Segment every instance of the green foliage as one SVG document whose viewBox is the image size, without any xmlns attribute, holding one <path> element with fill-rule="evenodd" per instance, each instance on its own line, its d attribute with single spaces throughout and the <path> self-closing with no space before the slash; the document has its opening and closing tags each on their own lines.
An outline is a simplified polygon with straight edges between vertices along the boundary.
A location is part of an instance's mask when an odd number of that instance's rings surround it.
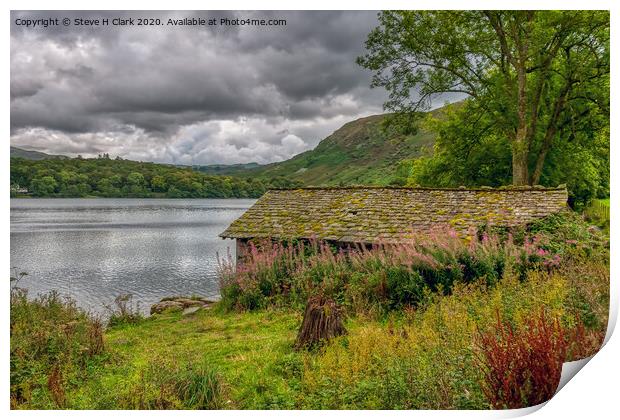
<svg viewBox="0 0 620 420">
<path fill-rule="evenodd" d="M 529 225 L 529 231 L 539 236 L 541 248 L 553 254 L 559 255 L 564 259 L 582 260 L 591 259 L 609 261 L 609 237 L 598 228 L 587 223 L 583 216 L 575 212 L 567 211 L 541 219 Z"/>
<path fill-rule="evenodd" d="M 91 317 L 76 306 L 75 302 L 67 298 L 62 299 L 56 291 L 48 293 L 31 300 L 24 289 L 14 287 L 11 292 L 10 323 L 11 406 L 25 408 L 64 408 L 66 404 L 66 394 L 71 384 L 83 379 L 91 367 L 100 365 L 105 358 L 102 322 L 98 319 Z"/>
<path fill-rule="evenodd" d="M 335 409 L 489 409 L 492 402 L 485 393 L 484 373 L 488 365 L 476 363 L 481 357 L 477 331 L 492 331 L 499 316 L 518 331 L 524 330 L 539 315 L 542 307 L 553 318 L 563 320 L 563 327 L 571 330 L 577 321 L 574 310 L 567 303 L 578 279 L 570 275 L 572 268 L 555 274 L 528 272 L 527 281 L 520 281 L 508 276 L 499 281 L 498 287 L 489 288 L 482 283 L 457 286 L 450 296 L 432 295 L 424 307 L 418 310 L 407 309 L 376 321 L 363 318 L 350 321 L 346 328 L 351 332 L 347 337 L 333 341 L 318 354 L 308 357 L 303 375 L 303 397 L 301 406 L 308 408 Z M 589 291 L 599 299 L 608 296 L 608 286 L 604 265 L 582 265 L 581 274 L 589 273 Z M 531 354 L 525 373 L 533 367 L 546 365 L 545 354 Z M 593 354 L 601 343 L 600 339 L 584 354 Z M 602 315 L 601 321 L 606 324 L 606 315 Z"/>
<path fill-rule="evenodd" d="M 369 34 L 366 44 L 367 53 L 357 59 L 359 64 L 374 72 L 372 86 L 383 86 L 390 95 L 385 107 L 403 117 L 417 118 L 431 106 L 433 98 L 442 93 L 460 94 L 467 98 L 444 121 L 434 124 L 437 140 L 433 157 L 410 162 L 411 174 L 409 184 L 434 186 L 489 185 L 519 184 L 568 185 L 572 205 L 578 209 L 594 197 L 604 197 L 609 184 L 609 11 L 387 11 L 380 14 L 378 27 Z"/>
<path fill-rule="evenodd" d="M 491 287 L 508 273 L 524 280 L 530 270 L 551 271 L 570 261 L 591 258 L 603 261 L 608 260 L 607 239 L 594 228 L 588 226 L 580 215 L 570 212 L 553 215 L 532 224 L 527 231 L 507 233 L 484 232 L 478 235 L 472 234 L 464 239 L 449 231 L 439 231 L 399 245 L 382 245 L 371 249 L 361 248 L 340 252 L 325 244 L 311 242 L 292 245 L 266 243 L 250 244 L 250 252 L 235 270 L 235 261 L 224 261 L 220 266 L 222 305 L 229 309 L 246 310 L 263 309 L 270 306 L 284 306 L 302 307 L 310 296 L 320 293 L 331 297 L 354 314 L 373 312 L 383 313 L 408 306 L 415 307 L 423 305 L 429 293 L 450 294 L 456 285 L 482 281 Z"/>
<path fill-rule="evenodd" d="M 500 136 L 482 133 L 481 128 L 485 124 L 472 108 L 476 106 L 473 101 L 466 101 L 446 108 L 442 120 L 427 118 L 424 124 L 438 133 L 435 143 L 433 156 L 406 160 L 401 163 L 403 170 L 407 175 L 407 185 L 432 187 L 491 186 L 495 187 L 511 183 L 511 146 Z M 579 211 L 594 198 L 609 196 L 609 137 L 607 128 L 596 133 L 594 138 L 587 140 L 582 136 L 583 142 L 560 142 L 549 154 L 540 180 L 541 184 L 551 186 L 566 184 L 569 192 L 569 204 Z"/>
<path fill-rule="evenodd" d="M 584 210 L 584 214 L 587 219 L 598 226 L 604 229 L 608 232 L 610 227 L 610 199 L 596 199 Z"/>
<path fill-rule="evenodd" d="M 190 363 L 173 359 L 162 359 L 157 357 L 146 365 L 137 367 L 131 376 L 122 380 L 115 378 L 115 388 L 108 387 L 106 383 L 100 385 L 99 393 L 92 396 L 96 401 L 97 408 L 115 408 L 148 410 L 177 409 L 188 409 L 199 410 L 223 408 L 223 384 L 220 374 L 210 368 L 205 362 L 194 361 Z M 76 398 L 75 404 L 81 402 Z"/>
<path fill-rule="evenodd" d="M 437 132 L 433 155 L 402 162 L 410 168 L 407 184 L 430 187 L 489 186 L 495 187 L 511 184 L 511 152 L 510 147 L 501 136 L 483 135 L 484 127 L 488 125 L 490 121 L 483 121 L 470 110 L 473 105 L 471 101 L 466 101 L 457 104 L 444 107 L 445 111 L 440 119 L 429 117 L 424 120 L 423 124 L 433 131 Z"/>
<path fill-rule="evenodd" d="M 457 284 L 450 295 L 429 294 L 417 310 L 407 307 L 376 317 L 360 316 L 346 320 L 348 335 L 329 342 L 319 351 L 294 351 L 293 346 L 301 318 L 300 311 L 287 308 L 227 314 L 219 306 L 185 317 L 179 313 L 159 314 L 136 324 L 121 324 L 105 331 L 106 359 L 101 362 L 93 357 L 76 376 L 66 375 L 57 383 L 64 383 L 64 407 L 75 409 L 188 409 L 192 408 L 271 409 L 486 409 L 491 405 L 483 390 L 483 370 L 477 364 L 477 331 L 492 331 L 498 316 L 518 332 L 544 308 L 551 318 L 559 320 L 569 332 L 583 320 L 586 328 L 581 335 L 568 334 L 569 341 L 581 348 L 580 357 L 592 355 L 600 345 L 607 325 L 609 298 L 609 265 L 593 259 L 572 262 L 553 273 L 534 271 L 527 273 L 525 282 L 506 274 L 494 287 L 488 287 L 484 280 L 465 285 Z M 32 380 L 41 391 L 31 393 L 31 399 L 13 399 L 12 408 L 57 408 L 47 387 L 47 375 Z M 12 330 L 12 341 L 35 340 L 54 323 L 46 318 L 36 318 L 39 322 L 25 323 L 32 335 Z M 11 376 L 23 380 L 37 371 L 30 365 L 15 364 L 12 355 Z M 47 349 L 36 358 L 46 361 Z M 597 340 L 582 340 L 592 336 Z"/>
<path fill-rule="evenodd" d="M 188 366 L 177 379 L 176 389 L 179 395 L 184 404 L 184 408 L 193 409 L 217 409 L 221 408 L 221 403 L 222 385 L 218 374 L 214 370 L 200 366 L 196 367 Z"/>
<path fill-rule="evenodd" d="M 555 185 L 566 184 L 569 192 L 569 203 L 575 210 L 583 210 L 596 198 L 608 198 L 610 194 L 609 186 L 610 180 L 610 146 L 609 125 L 600 130 L 588 133 L 586 138 L 586 133 L 575 133 L 571 141 L 558 143 L 556 147 L 550 151 L 545 169 L 541 178 L 541 183 L 545 185 Z"/>
<path fill-rule="evenodd" d="M 35 178 L 31 181 L 30 185 L 30 189 L 35 196 L 39 197 L 53 195 L 56 191 L 57 183 L 54 177 L 48 175 L 40 178 Z"/>
<path fill-rule="evenodd" d="M 113 326 L 125 324 L 137 323 L 144 319 L 138 304 L 134 305 L 131 294 L 120 294 L 114 299 L 114 303 L 106 305 L 105 306 L 109 314 L 107 325 L 109 326 Z"/>
<path fill-rule="evenodd" d="M 565 275 L 571 279 L 571 286 L 567 295 L 566 306 L 588 329 L 597 331 L 602 335 L 601 340 L 605 335 L 607 328 L 610 304 L 608 286 L 609 288 L 609 262 L 603 264 L 595 262 L 583 262 L 580 264 L 574 264 L 570 266 L 570 271 L 564 270 Z"/>
<path fill-rule="evenodd" d="M 104 156 L 96 159 L 44 159 L 35 161 L 18 158 L 11 158 L 11 184 L 27 186 L 32 195 L 38 197 L 156 197 L 179 198 L 251 198 L 260 197 L 267 189 L 296 186 L 300 185 L 280 177 L 269 181 L 263 181 L 255 179 L 243 179 L 226 176 L 206 175 L 192 169 L 160 164 L 137 162 L 119 159 L 112 160 Z"/>
</svg>

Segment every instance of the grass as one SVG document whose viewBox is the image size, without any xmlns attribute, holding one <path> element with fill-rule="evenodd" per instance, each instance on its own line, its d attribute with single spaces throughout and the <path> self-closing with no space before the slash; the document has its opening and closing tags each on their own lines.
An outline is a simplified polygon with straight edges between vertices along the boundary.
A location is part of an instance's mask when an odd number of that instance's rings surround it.
<svg viewBox="0 0 620 420">
<path fill-rule="evenodd" d="M 590 221 L 603 229 L 608 232 L 610 225 L 610 199 L 608 198 L 606 199 L 599 199 L 593 200 L 589 207 L 584 210 L 584 214 Z"/>
<path fill-rule="evenodd" d="M 326 252 L 306 255 L 303 263 L 289 257 L 292 248 L 266 249 L 233 277 L 234 293 L 213 307 L 188 315 L 169 312 L 143 319 L 134 315 L 129 299 L 121 299 L 104 333 L 102 323 L 54 293 L 29 300 L 24 290 L 14 288 L 11 297 L 11 408 L 22 409 L 474 409 L 517 407 L 534 404 L 549 397 L 557 385 L 557 371 L 562 361 L 592 356 L 601 345 L 607 326 L 609 302 L 609 265 L 608 240 L 596 229 L 591 229 L 576 214 L 548 218 L 530 227 L 539 239 L 515 238 L 506 247 L 491 237 L 463 245 L 437 237 L 412 249 L 378 250 L 344 259 Z M 331 340 L 319 348 L 294 350 L 294 343 L 302 318 L 303 300 L 317 290 L 331 294 L 345 310 L 346 335 Z M 17 285 L 21 274 L 11 280 Z"/>
<path fill-rule="evenodd" d="M 133 323 L 118 324 L 105 332 L 105 356 L 88 363 L 85 374 L 65 384 L 61 407 L 76 409 L 135 409 L 192 408 L 257 409 L 430 408 L 489 409 L 490 404 L 483 391 L 481 370 L 475 365 L 476 343 L 479 332 L 492 331 L 500 314 L 503 321 L 518 328 L 544 310 L 551 319 L 557 319 L 570 331 L 587 312 L 590 319 L 584 334 L 598 334 L 588 349 L 581 349 L 581 356 L 594 353 L 600 344 L 607 314 L 609 275 L 604 265 L 590 263 L 581 266 L 578 279 L 571 276 L 573 268 L 552 274 L 531 271 L 526 282 L 513 278 L 504 278 L 492 289 L 482 282 L 457 286 L 450 296 L 433 295 L 418 309 L 407 308 L 382 318 L 358 316 L 346 320 L 348 335 L 334 340 L 318 351 L 294 351 L 293 346 L 301 318 L 300 312 L 285 308 L 226 313 L 217 307 L 187 316 L 176 313 L 166 313 Z M 39 397 L 17 404 L 15 408 L 52 408 L 56 406 L 45 383 L 39 391 Z"/>
<path fill-rule="evenodd" d="M 112 351 L 115 362 L 101 367 L 99 372 L 75 392 L 74 399 L 77 404 L 71 408 L 118 408 L 118 400 L 125 401 L 136 390 L 136 386 L 144 376 L 148 376 L 150 366 L 157 366 L 163 370 L 174 371 L 178 362 L 196 366 L 211 366 L 225 379 L 221 408 L 284 408 L 278 401 L 278 396 L 283 400 L 290 399 L 291 390 L 284 379 L 275 375 L 282 357 L 292 352 L 291 347 L 299 323 L 301 319 L 299 314 L 287 312 L 271 312 L 227 314 L 203 310 L 189 317 L 184 317 L 178 313 L 160 315 L 136 324 L 127 324 L 110 329 L 106 335 L 106 343 Z M 128 404 L 129 408 L 143 408 L 138 404 Z M 153 379 L 151 385 L 156 385 Z"/>
</svg>

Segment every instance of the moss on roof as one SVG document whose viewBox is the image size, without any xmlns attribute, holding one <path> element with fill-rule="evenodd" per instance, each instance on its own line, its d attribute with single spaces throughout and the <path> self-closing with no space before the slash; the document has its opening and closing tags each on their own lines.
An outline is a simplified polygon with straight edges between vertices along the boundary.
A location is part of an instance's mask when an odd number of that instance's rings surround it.
<svg viewBox="0 0 620 420">
<path fill-rule="evenodd" d="M 464 230 L 481 225 L 502 226 L 522 225 L 566 208 L 567 192 L 565 187 L 547 188 L 537 186 L 533 187 L 477 188 L 411 188 L 389 187 L 310 188 L 269 191 L 219 236 L 226 238 L 279 238 L 283 239 L 300 238 L 313 238 L 346 242 L 392 242 L 401 240 L 413 232 L 427 231 L 436 226 L 450 226 L 458 230 Z"/>
</svg>

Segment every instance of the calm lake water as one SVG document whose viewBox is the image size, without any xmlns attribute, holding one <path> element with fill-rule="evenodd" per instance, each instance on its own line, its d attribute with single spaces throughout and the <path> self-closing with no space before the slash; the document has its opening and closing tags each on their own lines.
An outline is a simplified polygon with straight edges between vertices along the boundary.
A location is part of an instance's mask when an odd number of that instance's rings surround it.
<svg viewBox="0 0 620 420">
<path fill-rule="evenodd" d="M 217 262 L 216 252 L 225 257 L 228 250 L 234 257 L 234 241 L 221 239 L 217 236 L 234 220 L 253 204 L 254 200 L 228 199 L 11 199 L 11 266 L 30 273 L 19 285 L 28 289 L 31 295 L 55 289 L 76 299 L 80 306 L 96 312 L 103 312 L 103 304 L 111 303 L 118 294 L 131 293 L 143 312 L 148 312 L 151 304 L 166 296 L 196 294 L 213 297 L 218 297 Z"/>
</svg>

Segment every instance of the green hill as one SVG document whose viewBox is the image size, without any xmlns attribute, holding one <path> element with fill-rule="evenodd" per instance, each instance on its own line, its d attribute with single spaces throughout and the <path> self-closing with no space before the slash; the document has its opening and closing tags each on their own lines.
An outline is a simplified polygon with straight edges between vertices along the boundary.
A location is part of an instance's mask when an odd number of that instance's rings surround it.
<svg viewBox="0 0 620 420">
<path fill-rule="evenodd" d="M 384 114 L 366 117 L 348 123 L 320 142 L 315 149 L 300 154 L 286 161 L 264 165 L 248 170 L 235 170 L 235 176 L 265 178 L 282 177 L 301 182 L 305 185 L 391 184 L 403 178 L 399 172 L 399 162 L 431 151 L 436 134 L 420 129 L 416 134 L 405 135 L 392 128 L 384 128 L 383 122 L 388 114 Z"/>
<path fill-rule="evenodd" d="M 237 174 L 237 173 L 260 167 L 261 165 L 255 162 L 244 164 L 229 164 L 231 165 L 223 164 L 199 165 L 194 165 L 190 168 L 202 172 L 206 174 L 214 175 L 218 175 L 222 174 L 231 175 Z"/>
<path fill-rule="evenodd" d="M 42 152 L 22 149 L 17 147 L 11 146 L 10 149 L 10 158 L 21 158 L 31 160 L 54 159 L 68 159 L 68 157 L 61 155 L 50 155 Z"/>
<path fill-rule="evenodd" d="M 161 167 L 168 166 L 181 170 L 192 171 L 208 176 L 225 176 L 232 177 L 255 184 L 258 182 L 268 188 L 279 187 L 325 185 L 329 186 L 346 185 L 385 185 L 402 183 L 408 177 L 399 163 L 404 160 L 431 153 L 435 135 L 422 127 L 414 134 L 404 134 L 400 131 L 383 123 L 390 114 L 383 114 L 366 117 L 347 123 L 319 143 L 316 148 L 297 155 L 288 160 L 265 165 L 254 163 L 230 165 L 198 165 L 190 166 L 156 165 Z M 11 147 L 11 156 L 31 160 L 68 158 L 61 156 L 53 156 Z M 128 161 L 113 163 L 95 160 L 84 160 L 94 162 L 99 166 L 112 165 L 126 166 L 133 164 Z M 69 159 L 63 166 L 74 166 L 81 162 L 79 159 Z M 146 166 L 150 168 L 153 164 L 138 164 L 144 166 L 134 170 L 138 172 L 144 172 Z M 28 185 L 33 180 L 19 179 L 19 185 Z M 442 107 L 431 112 L 435 117 L 442 112 Z M 96 181 L 91 182 L 92 192 L 97 190 Z M 144 174 L 148 184 L 150 169 Z M 16 163 L 12 162 L 12 181 Z M 262 188 L 251 188 L 253 192 Z M 196 196 L 192 191 L 188 196 Z M 88 167 L 96 165 L 92 162 Z"/>
</svg>

